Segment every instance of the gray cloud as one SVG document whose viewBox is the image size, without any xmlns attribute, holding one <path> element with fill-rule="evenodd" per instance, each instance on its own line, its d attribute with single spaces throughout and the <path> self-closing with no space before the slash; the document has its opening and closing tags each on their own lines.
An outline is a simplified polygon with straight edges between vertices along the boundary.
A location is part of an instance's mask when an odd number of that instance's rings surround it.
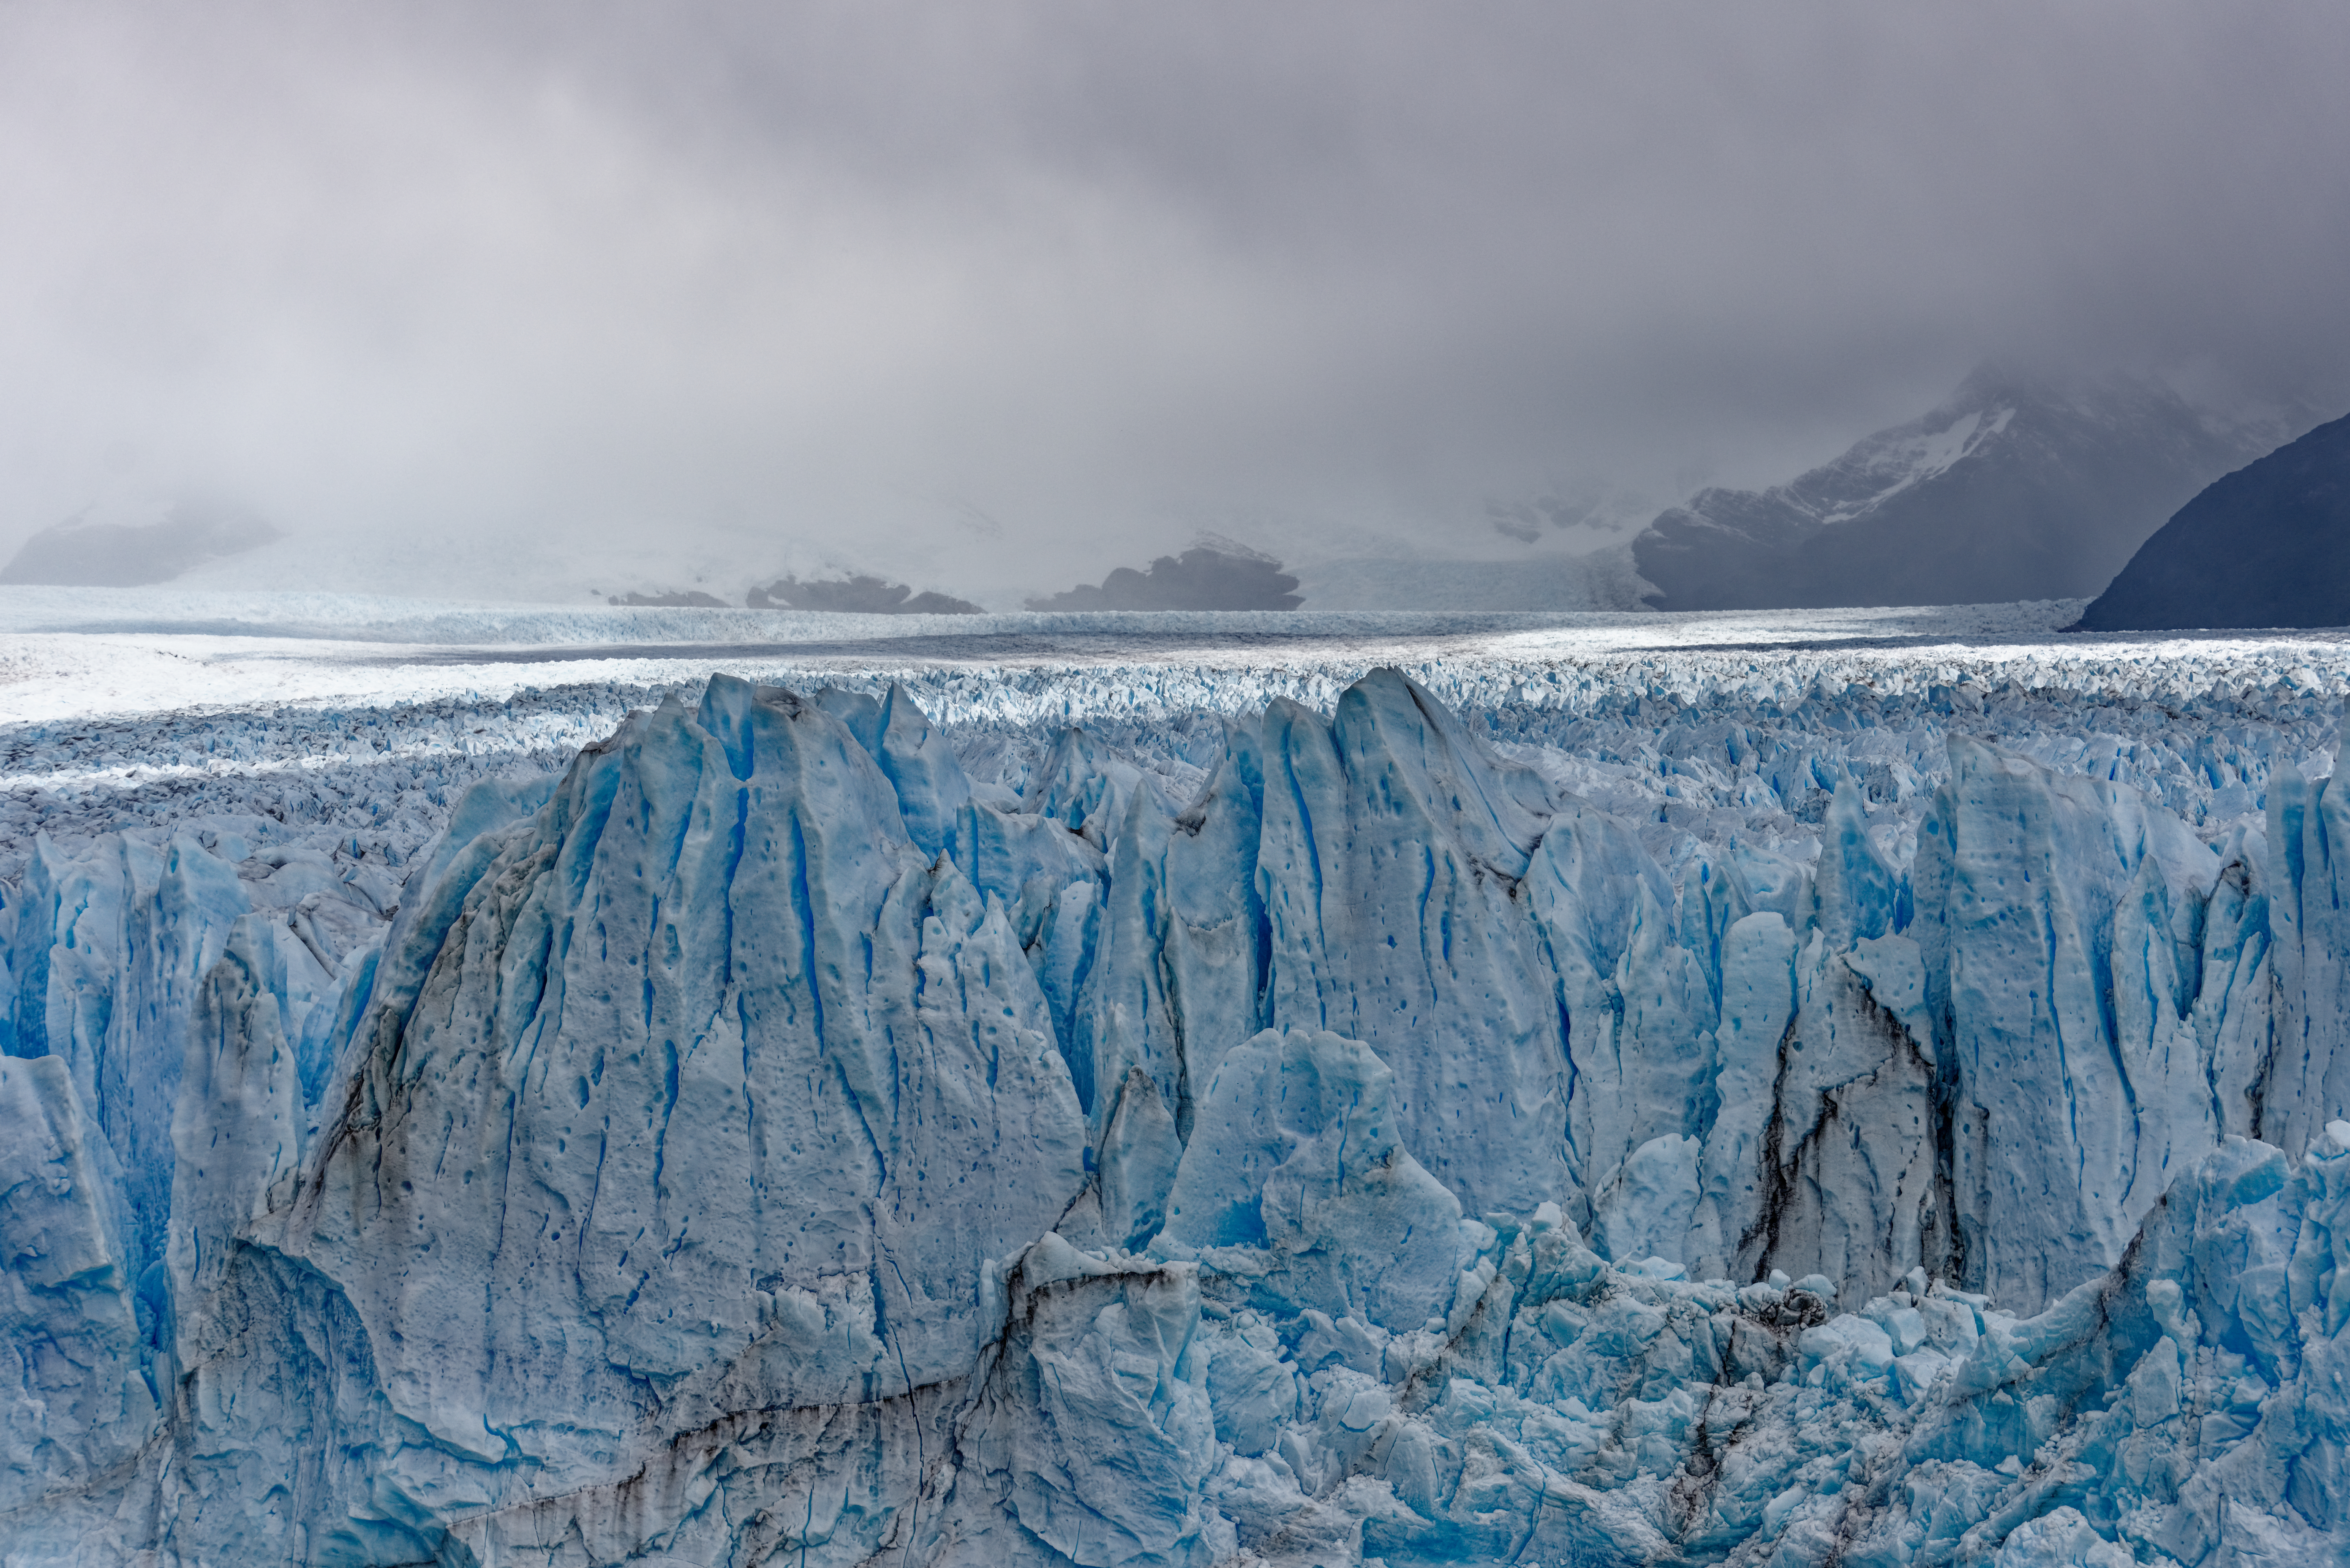
<svg viewBox="0 0 2350 1568">
<path fill-rule="evenodd" d="M 1872 426 L 1916 413 L 1984 356 L 2085 366 L 2204 361 L 2256 395 L 2340 387 L 2350 332 L 2340 280 L 2350 274 L 2350 14 L 2334 5 L 1627 6 L 638 5 L 94 6 L 33 0 L 0 13 L 0 546 L 84 504 L 125 441 L 147 475 L 249 493 L 294 527 L 371 536 L 424 523 L 537 551 L 652 532 L 775 564 L 921 554 L 989 582 L 1058 587 L 1201 527 L 1477 527 L 1476 499 L 1588 472 L 1651 483 L 1698 461 L 1732 482 L 1781 478 Z"/>
</svg>

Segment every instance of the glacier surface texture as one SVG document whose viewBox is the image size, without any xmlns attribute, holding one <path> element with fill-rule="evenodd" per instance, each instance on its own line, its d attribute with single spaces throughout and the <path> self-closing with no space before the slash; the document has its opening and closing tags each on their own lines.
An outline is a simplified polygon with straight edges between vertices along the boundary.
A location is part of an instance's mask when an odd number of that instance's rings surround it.
<svg viewBox="0 0 2350 1568">
<path fill-rule="evenodd" d="M 2333 787 L 2340 685 L 2300 669 L 2182 695 L 1915 678 L 1781 688 L 1734 652 L 1639 680 L 1487 668 L 1483 696 L 1392 670 L 1213 705 L 1166 691 L 1078 726 L 986 707 L 961 676 L 789 689 L 722 676 L 666 694 L 546 774 L 452 779 L 339 715 L 280 714 L 278 730 L 349 732 L 344 786 L 264 810 L 190 754 L 105 785 L 96 815 L 20 786 L 0 950 L 0 1562 L 52 1564 L 2251 1564 L 2350 1561 L 2350 789 Z M 258 747 L 249 722 L 212 719 L 172 743 Z M 96 732 L 17 743 L 20 779 Z"/>
</svg>

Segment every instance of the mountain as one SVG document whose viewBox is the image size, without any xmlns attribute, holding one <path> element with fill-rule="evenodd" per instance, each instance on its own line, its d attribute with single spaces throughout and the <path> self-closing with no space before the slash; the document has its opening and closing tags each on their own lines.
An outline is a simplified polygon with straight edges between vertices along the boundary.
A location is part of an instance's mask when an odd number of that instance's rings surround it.
<svg viewBox="0 0 2350 1568">
<path fill-rule="evenodd" d="M 607 596 L 608 604 L 618 607 L 726 607 L 725 601 L 700 590 L 673 590 L 651 594 L 631 592 L 624 596 Z"/>
<path fill-rule="evenodd" d="M 764 587 L 753 587 L 746 601 L 752 608 L 774 607 L 840 613 L 969 615 L 983 613 L 978 605 L 932 590 L 915 594 L 909 587 L 861 573 L 839 578 L 801 580 L 789 575 Z"/>
<path fill-rule="evenodd" d="M 102 587 L 141 586 L 169 581 L 198 565 L 263 546 L 281 537 L 276 528 L 243 508 L 216 503 L 183 499 L 171 505 L 159 520 L 143 524 L 89 520 L 86 515 L 74 517 L 33 535 L 0 572 L 0 584 Z"/>
<path fill-rule="evenodd" d="M 1098 1565 L 1802 1563 L 2078 1564 L 2341 1562 L 2350 1429 L 2350 916 L 2333 902 L 2333 779 L 2270 773 L 2265 848 L 2213 851 L 2150 797 L 1950 732 L 1949 773 L 1906 865 L 1887 857 L 1838 750 L 1859 728 L 1808 731 L 1802 768 L 1836 780 L 1814 859 L 1739 846 L 1652 856 L 1638 831 L 1494 748 L 1399 670 L 1373 670 L 1321 713 L 1284 699 L 1226 720 L 1197 796 L 1180 808 L 1085 731 L 1066 730 L 1019 794 L 977 782 L 906 693 L 791 692 L 717 675 L 698 701 L 639 710 L 555 777 L 473 785 L 393 901 L 298 852 L 233 863 L 192 836 L 37 845 L 15 898 L 0 1018 L 0 1541 L 21 1564 L 743 1563 Z M 1755 711 L 1708 744 L 1755 758 Z"/>
<path fill-rule="evenodd" d="M 2213 483 L 2193 498 L 2142 545 L 2076 624 L 2080 630 L 2141 630 L 2216 627 L 2350 627 L 2350 416 L 2326 424 Z"/>
<path fill-rule="evenodd" d="M 1120 610 L 1287 610 L 1298 607 L 1297 578 L 1282 572 L 1282 562 L 1253 551 L 1202 545 L 1186 551 L 1179 557 L 1159 556 L 1143 572 L 1122 566 L 1112 571 L 1099 587 L 1080 585 L 1066 592 L 1027 601 L 1029 609 L 1057 611 Z"/>
<path fill-rule="evenodd" d="M 1993 602 L 2086 597 L 2097 592 L 2163 520 L 2203 486 L 2294 433 L 2290 416 L 2268 412 L 2247 416 L 2199 408 L 2159 379 L 2125 377 L 2061 383 L 1983 367 L 1924 418 L 1868 436 L 1834 462 L 1764 492 L 1710 488 L 1658 516 L 1632 545 L 1640 574 L 1656 587 L 1647 602 L 1666 610 Z"/>
<path fill-rule="evenodd" d="M 1636 573 L 1627 543 L 1578 555 L 1546 553 L 1514 560 L 1461 559 L 1407 555 L 1326 559 L 1296 566 L 1305 607 L 1313 611 L 1451 610 L 1472 611 L 1638 610 L 1643 584 Z"/>
</svg>

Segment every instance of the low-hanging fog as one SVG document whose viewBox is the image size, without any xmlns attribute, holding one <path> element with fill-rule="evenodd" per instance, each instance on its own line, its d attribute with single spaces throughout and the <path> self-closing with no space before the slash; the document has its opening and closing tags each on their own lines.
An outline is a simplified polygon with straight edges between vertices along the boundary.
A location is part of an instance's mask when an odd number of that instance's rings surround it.
<svg viewBox="0 0 2350 1568">
<path fill-rule="evenodd" d="M 1207 531 L 1289 555 L 1406 539 L 1491 547 L 1482 502 L 1605 481 L 1670 501 L 1696 482 L 1769 483 L 1930 405 L 1984 358 L 2063 369 L 2160 369 L 2237 400 L 2324 399 L 2350 382 L 2350 12 L 2333 5 L 1702 5 L 442 4 L 164 5 L 19 0 L 0 16 L 0 550 L 80 510 L 194 493 L 238 497 L 301 545 L 286 567 L 322 585 L 500 597 L 708 580 L 730 596 L 763 572 L 869 569 L 1004 604 L 1149 558 Z"/>
</svg>

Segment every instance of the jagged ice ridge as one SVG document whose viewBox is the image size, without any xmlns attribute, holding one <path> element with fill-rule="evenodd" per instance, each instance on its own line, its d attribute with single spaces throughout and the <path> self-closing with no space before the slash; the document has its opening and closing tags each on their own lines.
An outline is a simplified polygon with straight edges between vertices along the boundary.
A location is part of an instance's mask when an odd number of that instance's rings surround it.
<svg viewBox="0 0 2350 1568">
<path fill-rule="evenodd" d="M 909 686 L 792 692 L 726 678 L 632 714 L 556 775 L 483 781 L 449 795 L 432 841 L 238 818 L 33 840 L 11 902 L 0 1100 L 0 1228 L 13 1363 L 0 1359 L 0 1551 L 17 1563 L 2224 1563 L 2339 1559 L 2350 1405 L 2350 1182 L 2341 795 L 2321 772 L 2337 705 L 2305 669 L 2258 689 L 2095 696 L 1931 680 L 1785 682 L 1728 659 L 1714 680 L 1531 691 L 1522 670 L 1470 722 L 1397 670 L 1215 718 L 1115 717 L 1031 744 L 1049 716 L 925 715 Z"/>
</svg>

